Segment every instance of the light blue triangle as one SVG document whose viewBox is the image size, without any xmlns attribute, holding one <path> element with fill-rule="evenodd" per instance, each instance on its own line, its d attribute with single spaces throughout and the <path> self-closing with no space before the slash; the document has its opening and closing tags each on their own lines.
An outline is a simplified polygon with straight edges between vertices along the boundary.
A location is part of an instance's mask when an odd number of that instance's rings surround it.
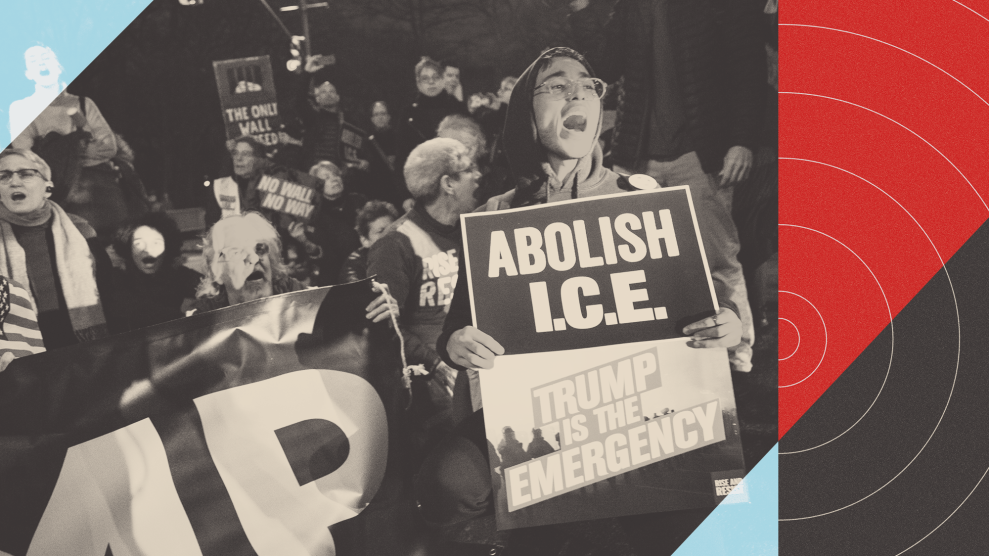
<svg viewBox="0 0 989 556">
<path fill-rule="evenodd" d="M 151 0 L 11 0 L 2 2 L 3 30 L 0 34 L 0 144 L 6 146 L 10 139 L 8 128 L 9 108 L 12 102 L 34 94 L 34 83 L 25 77 L 24 52 L 30 47 L 40 44 L 50 47 L 55 53 L 64 70 L 60 80 L 69 84 L 129 24 L 150 4 Z"/>
<path fill-rule="evenodd" d="M 776 556 L 778 552 L 778 444 L 766 455 L 744 479 L 749 502 L 727 503 L 731 496 L 725 499 L 675 552 L 673 556 Z"/>
</svg>

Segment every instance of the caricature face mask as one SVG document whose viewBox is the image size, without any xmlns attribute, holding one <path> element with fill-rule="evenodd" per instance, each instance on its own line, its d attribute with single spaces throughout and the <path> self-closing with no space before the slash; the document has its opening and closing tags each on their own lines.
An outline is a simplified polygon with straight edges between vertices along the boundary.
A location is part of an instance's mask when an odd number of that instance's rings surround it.
<svg viewBox="0 0 989 556">
<path fill-rule="evenodd" d="M 134 231 L 131 244 L 131 252 L 133 261 L 137 269 L 146 274 L 154 274 L 162 267 L 165 242 L 163 235 L 157 230 L 148 226 L 140 226 Z"/>
<path fill-rule="evenodd" d="M 242 295 L 251 300 L 271 295 L 272 277 L 272 268 L 267 239 L 249 220 L 238 218 L 224 219 L 216 225 L 222 228 L 213 230 L 213 246 L 215 251 L 211 265 L 211 269 L 217 280 L 227 288 L 228 292 Z"/>
</svg>

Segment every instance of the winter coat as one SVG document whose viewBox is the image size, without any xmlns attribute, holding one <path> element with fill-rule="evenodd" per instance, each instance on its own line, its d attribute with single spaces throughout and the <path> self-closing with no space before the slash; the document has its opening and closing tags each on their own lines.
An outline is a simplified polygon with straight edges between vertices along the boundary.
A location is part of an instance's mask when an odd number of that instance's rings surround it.
<svg viewBox="0 0 989 556">
<path fill-rule="evenodd" d="M 404 166 L 404 161 L 415 147 L 428 140 L 436 137 L 436 131 L 439 124 L 446 116 L 453 114 L 469 115 L 466 106 L 448 93 L 442 91 L 434 97 L 429 97 L 419 93 L 409 109 L 405 121 L 401 122 L 396 128 L 398 143 L 398 168 Z"/>
</svg>

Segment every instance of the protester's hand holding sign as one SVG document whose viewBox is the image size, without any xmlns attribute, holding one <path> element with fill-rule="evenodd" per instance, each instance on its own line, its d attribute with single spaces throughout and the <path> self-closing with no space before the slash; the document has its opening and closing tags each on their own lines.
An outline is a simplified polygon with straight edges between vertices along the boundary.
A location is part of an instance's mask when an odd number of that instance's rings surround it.
<svg viewBox="0 0 989 556">
<path fill-rule="evenodd" d="M 308 240 L 305 231 L 305 227 L 304 223 L 297 221 L 288 224 L 287 230 L 290 236 L 295 239 L 301 243 L 305 244 Z"/>
<path fill-rule="evenodd" d="M 683 334 L 692 335 L 687 345 L 694 348 L 727 348 L 737 345 L 741 340 L 742 327 L 740 319 L 733 310 L 722 307 L 716 315 L 691 324 L 683 329 Z"/>
<path fill-rule="evenodd" d="M 318 259 L 322 257 L 322 248 L 317 244 L 309 240 L 305 230 L 305 223 L 298 221 L 288 223 L 287 230 L 290 236 L 299 242 L 304 248 L 311 259 Z"/>
<path fill-rule="evenodd" d="M 447 345 L 448 354 L 456 364 L 475 369 L 489 369 L 493 367 L 495 356 L 504 354 L 504 348 L 491 336 L 472 326 L 467 326 L 453 333 Z M 733 310 L 722 307 L 715 316 L 706 318 L 686 326 L 683 330 L 684 335 L 692 335 L 687 345 L 693 348 L 727 348 L 738 344 L 741 340 L 742 327 L 740 319 Z"/>
<path fill-rule="evenodd" d="M 456 364 L 475 369 L 489 369 L 493 367 L 495 356 L 504 354 L 504 348 L 494 338 L 472 326 L 467 326 L 453 333 L 447 345 L 447 349 L 451 358 Z"/>
</svg>

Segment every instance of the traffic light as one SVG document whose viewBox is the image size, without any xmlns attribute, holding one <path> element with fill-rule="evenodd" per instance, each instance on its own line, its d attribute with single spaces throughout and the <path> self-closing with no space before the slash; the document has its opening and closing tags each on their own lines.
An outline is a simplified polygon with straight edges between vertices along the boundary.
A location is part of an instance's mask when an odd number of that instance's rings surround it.
<svg viewBox="0 0 989 556">
<path fill-rule="evenodd" d="M 290 51 L 292 58 L 287 61 L 286 65 L 289 71 L 295 72 L 303 65 L 303 56 L 302 54 L 303 48 L 302 44 L 306 37 L 298 35 L 292 35 L 292 46 Z"/>
</svg>

